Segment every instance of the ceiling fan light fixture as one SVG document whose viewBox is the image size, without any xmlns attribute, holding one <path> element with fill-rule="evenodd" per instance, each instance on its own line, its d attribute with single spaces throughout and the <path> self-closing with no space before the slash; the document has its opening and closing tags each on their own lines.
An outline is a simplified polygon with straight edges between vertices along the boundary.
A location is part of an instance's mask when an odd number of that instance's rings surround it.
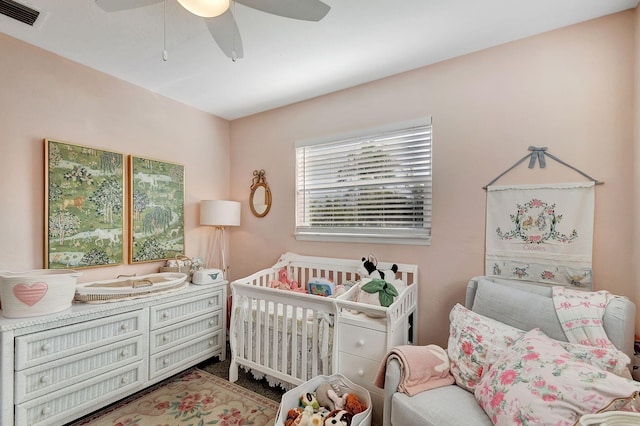
<svg viewBox="0 0 640 426">
<path fill-rule="evenodd" d="M 223 14 L 229 7 L 229 0 L 177 0 L 181 5 L 190 12 L 196 15 L 207 18 L 215 17 Z"/>
</svg>

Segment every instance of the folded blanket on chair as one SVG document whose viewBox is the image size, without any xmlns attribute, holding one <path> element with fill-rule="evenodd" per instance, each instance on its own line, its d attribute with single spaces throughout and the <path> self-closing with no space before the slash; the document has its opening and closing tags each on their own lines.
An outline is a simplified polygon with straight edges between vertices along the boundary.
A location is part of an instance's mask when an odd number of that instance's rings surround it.
<svg viewBox="0 0 640 426">
<path fill-rule="evenodd" d="M 613 296 L 607 291 L 590 292 L 557 286 L 552 288 L 554 306 L 561 325 L 569 342 L 605 348 L 615 348 L 605 332 L 602 322 L 606 305 Z"/>
<path fill-rule="evenodd" d="M 455 380 L 450 371 L 449 359 L 446 351 L 437 345 L 418 346 L 408 345 L 401 345 L 390 350 L 382 361 L 374 383 L 378 388 L 383 388 L 385 379 L 387 361 L 391 358 L 395 358 L 399 361 L 401 368 L 401 375 L 398 390 L 410 396 L 412 396 L 420 392 L 442 386 L 453 384 Z"/>
</svg>

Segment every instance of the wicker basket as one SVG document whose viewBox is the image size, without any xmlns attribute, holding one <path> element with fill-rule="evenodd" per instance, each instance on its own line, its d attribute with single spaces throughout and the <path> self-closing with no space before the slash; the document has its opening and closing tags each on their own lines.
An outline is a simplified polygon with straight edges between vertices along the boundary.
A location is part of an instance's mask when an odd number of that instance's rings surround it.
<svg viewBox="0 0 640 426">
<path fill-rule="evenodd" d="M 79 284 L 76 286 L 75 299 L 77 301 L 87 303 L 101 303 L 134 299 L 167 292 L 177 290 L 188 285 L 187 278 L 187 274 L 181 273 L 156 273 L 137 277 L 127 277 Z"/>
<path fill-rule="evenodd" d="M 640 424 L 640 413 L 634 412 L 611 411 L 595 414 L 589 414 L 581 416 L 578 426 L 627 426 Z"/>
<path fill-rule="evenodd" d="M 338 387 L 343 392 L 351 392 L 358 396 L 359 400 L 367 406 L 366 410 L 353 416 L 351 426 L 370 426 L 372 413 L 371 400 L 370 393 L 363 387 L 354 383 L 342 374 L 334 374 L 330 376 L 320 375 L 313 378 L 288 391 L 282 396 L 281 401 L 276 417 L 275 426 L 284 426 L 289 409 L 298 407 L 300 402 L 300 394 L 315 392 L 318 386 L 323 383 L 328 383 Z"/>
</svg>

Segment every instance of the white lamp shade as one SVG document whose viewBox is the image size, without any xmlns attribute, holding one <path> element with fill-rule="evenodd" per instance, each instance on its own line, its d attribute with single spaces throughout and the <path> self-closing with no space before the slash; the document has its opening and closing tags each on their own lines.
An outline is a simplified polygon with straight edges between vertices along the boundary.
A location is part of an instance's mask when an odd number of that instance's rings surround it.
<svg viewBox="0 0 640 426">
<path fill-rule="evenodd" d="M 219 16 L 225 12 L 229 7 L 229 0 L 177 0 L 181 5 L 190 12 L 196 15 L 207 18 Z"/>
<path fill-rule="evenodd" d="M 240 221 L 241 203 L 236 201 L 216 200 L 202 200 L 200 206 L 200 225 L 221 226 L 240 226 Z"/>
</svg>

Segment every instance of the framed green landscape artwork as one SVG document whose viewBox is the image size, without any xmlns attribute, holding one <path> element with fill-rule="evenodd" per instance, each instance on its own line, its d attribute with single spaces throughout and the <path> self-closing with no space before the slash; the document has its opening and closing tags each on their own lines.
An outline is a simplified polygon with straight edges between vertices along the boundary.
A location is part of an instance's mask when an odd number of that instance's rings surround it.
<svg viewBox="0 0 640 426">
<path fill-rule="evenodd" d="M 130 224 L 129 228 L 130 242 L 129 259 L 130 263 L 139 263 L 173 258 L 177 255 L 185 253 L 184 234 L 184 165 L 134 156 L 129 156 L 129 181 L 130 189 L 129 208 Z"/>
<path fill-rule="evenodd" d="M 96 267 L 121 264 L 124 260 L 123 238 L 124 222 L 124 154 L 55 140 L 45 139 L 45 217 L 44 266 L 51 269 Z"/>
</svg>

